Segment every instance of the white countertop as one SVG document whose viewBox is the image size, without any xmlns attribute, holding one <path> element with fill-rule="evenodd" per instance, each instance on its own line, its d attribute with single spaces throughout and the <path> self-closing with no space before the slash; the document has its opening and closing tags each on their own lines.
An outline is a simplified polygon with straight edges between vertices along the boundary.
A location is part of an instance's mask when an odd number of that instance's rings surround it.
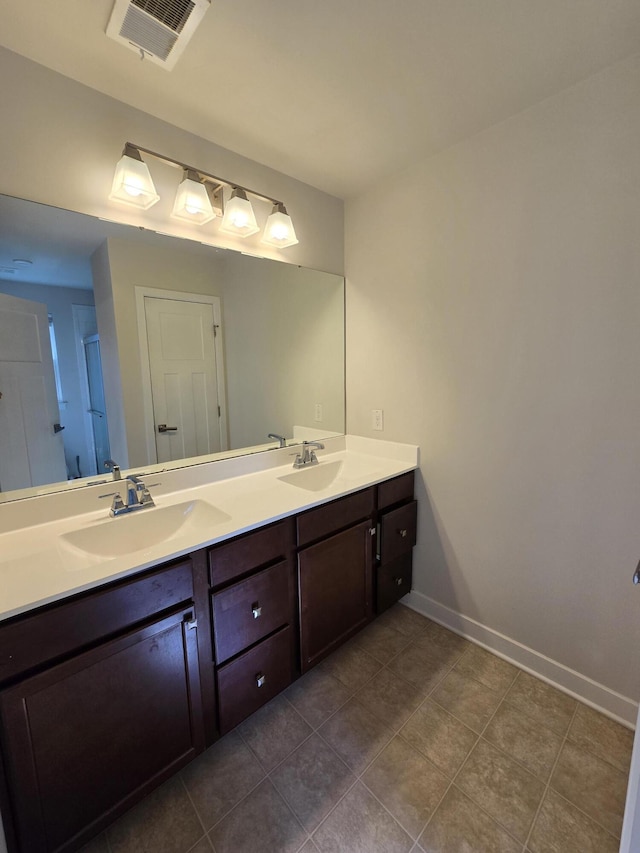
<svg viewBox="0 0 640 853">
<path fill-rule="evenodd" d="M 318 451 L 319 465 L 312 468 L 327 474 L 328 485 L 309 490 L 290 483 L 295 446 L 145 476 L 156 505 L 115 519 L 109 517 L 110 498 L 103 500 L 98 497 L 125 484 L 110 483 L 12 502 L 0 505 L 0 620 L 175 558 L 417 468 L 418 450 L 417 446 L 347 436 L 325 440 L 325 450 Z M 140 531 L 164 537 L 140 548 L 136 543 Z M 124 552 L 107 555 L 100 543 L 107 543 L 106 549 Z M 96 542 L 98 553 L 90 553 Z"/>
</svg>

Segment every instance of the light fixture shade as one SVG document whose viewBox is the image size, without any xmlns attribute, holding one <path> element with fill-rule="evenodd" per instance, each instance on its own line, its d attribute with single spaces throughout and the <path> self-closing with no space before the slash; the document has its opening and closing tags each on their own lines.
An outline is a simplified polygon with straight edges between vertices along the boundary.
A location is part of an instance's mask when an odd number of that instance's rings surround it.
<svg viewBox="0 0 640 853">
<path fill-rule="evenodd" d="M 109 196 L 110 200 L 122 202 L 146 210 L 158 201 L 160 197 L 156 191 L 147 166 L 142 160 L 138 151 L 128 145 L 116 167 L 111 192 Z"/>
<path fill-rule="evenodd" d="M 212 220 L 216 215 L 208 195 L 206 187 L 195 172 L 189 170 L 185 170 L 183 178 L 178 188 L 172 212 L 173 217 L 197 224 L 204 224 Z"/>
<path fill-rule="evenodd" d="M 283 204 L 278 203 L 274 205 L 272 212 L 267 219 L 263 235 L 261 242 L 279 248 L 285 248 L 299 242 L 296 236 L 292 221 Z"/>
<path fill-rule="evenodd" d="M 238 188 L 234 188 L 230 200 L 226 202 L 222 221 L 219 230 L 221 232 L 243 237 L 249 236 L 256 233 L 259 229 L 252 206 L 248 199 L 244 191 Z"/>
</svg>

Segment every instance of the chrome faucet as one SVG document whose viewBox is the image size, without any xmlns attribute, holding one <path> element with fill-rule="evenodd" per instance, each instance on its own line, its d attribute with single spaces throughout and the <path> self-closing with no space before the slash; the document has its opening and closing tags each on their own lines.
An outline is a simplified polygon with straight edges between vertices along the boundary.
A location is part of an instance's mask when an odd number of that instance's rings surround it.
<svg viewBox="0 0 640 853">
<path fill-rule="evenodd" d="M 140 478 L 141 475 L 128 475 L 124 481 L 126 489 L 126 504 L 119 492 L 103 494 L 99 496 L 100 498 L 113 497 L 112 504 L 110 510 L 110 516 L 114 517 L 135 511 L 141 509 L 155 506 L 154 501 L 147 487 Z"/>
<path fill-rule="evenodd" d="M 269 433 L 266 437 L 279 441 L 279 447 L 282 448 L 286 446 L 286 438 L 281 435 L 273 433 Z"/>
<path fill-rule="evenodd" d="M 303 449 L 301 454 L 297 454 L 294 462 L 293 467 L 297 469 L 305 467 L 309 465 L 317 464 L 318 460 L 314 449 L 324 449 L 324 444 L 317 441 L 302 441 Z"/>
</svg>

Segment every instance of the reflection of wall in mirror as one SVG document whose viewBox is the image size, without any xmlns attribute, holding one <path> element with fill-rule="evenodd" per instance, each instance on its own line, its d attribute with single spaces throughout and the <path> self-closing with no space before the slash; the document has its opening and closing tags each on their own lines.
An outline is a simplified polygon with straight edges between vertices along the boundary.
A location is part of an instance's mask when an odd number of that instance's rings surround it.
<svg viewBox="0 0 640 853">
<path fill-rule="evenodd" d="M 292 436 L 294 423 L 340 433 L 344 430 L 344 390 L 343 285 L 341 279 L 287 265 L 234 254 L 210 252 L 204 255 L 179 248 L 144 244 L 111 237 L 93 256 L 94 288 L 103 355 L 111 445 L 114 458 L 126 459 L 128 467 L 148 464 L 144 424 L 142 381 L 135 300 L 135 286 L 220 296 L 222 303 L 224 354 L 228 395 L 227 403 L 230 449 L 235 449 L 265 443 L 269 430 Z M 322 404 L 322 422 L 314 421 L 316 402 Z"/>
</svg>

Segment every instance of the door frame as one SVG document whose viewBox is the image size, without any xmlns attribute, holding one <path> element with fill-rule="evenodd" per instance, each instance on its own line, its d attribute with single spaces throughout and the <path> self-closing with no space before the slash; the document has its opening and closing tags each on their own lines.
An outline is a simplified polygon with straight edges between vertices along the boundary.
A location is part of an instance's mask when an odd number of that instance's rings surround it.
<svg viewBox="0 0 640 853">
<path fill-rule="evenodd" d="M 223 350 L 221 307 L 220 297 L 211 295 L 138 286 L 134 286 L 142 385 L 142 398 L 144 414 L 144 428 L 147 453 L 147 464 L 157 464 L 157 453 L 155 433 L 155 424 L 151 386 L 151 373 L 149 357 L 145 307 L 145 297 L 175 301 L 210 304 L 212 307 L 215 327 L 214 346 L 216 362 L 216 377 L 220 410 L 219 425 L 221 450 L 228 449 L 227 405 Z"/>
<path fill-rule="evenodd" d="M 640 709 L 639 709 L 635 733 L 628 783 L 620 847 L 620 853 L 634 853 L 640 839 Z"/>
</svg>

